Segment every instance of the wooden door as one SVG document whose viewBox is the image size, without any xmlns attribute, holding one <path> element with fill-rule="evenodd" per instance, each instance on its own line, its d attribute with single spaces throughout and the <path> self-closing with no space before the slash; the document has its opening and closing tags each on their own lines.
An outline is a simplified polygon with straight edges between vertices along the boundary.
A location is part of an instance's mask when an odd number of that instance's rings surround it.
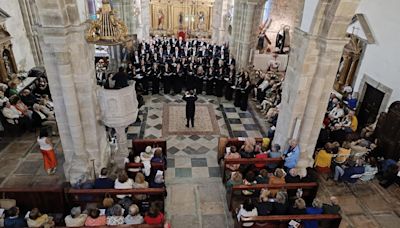
<svg viewBox="0 0 400 228">
<path fill-rule="evenodd" d="M 379 112 L 380 107 L 385 94 L 381 91 L 371 86 L 371 85 L 367 84 L 367 88 L 365 93 L 364 96 L 363 101 L 360 107 L 358 114 L 359 127 L 358 128 L 360 129 L 366 125 L 375 122 L 377 116 Z"/>
</svg>

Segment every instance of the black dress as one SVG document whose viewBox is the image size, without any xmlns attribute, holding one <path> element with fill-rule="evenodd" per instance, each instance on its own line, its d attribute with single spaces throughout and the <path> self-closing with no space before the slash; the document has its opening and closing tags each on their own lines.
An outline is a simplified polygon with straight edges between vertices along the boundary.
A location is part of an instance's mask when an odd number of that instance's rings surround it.
<svg viewBox="0 0 400 228">
<path fill-rule="evenodd" d="M 174 89 L 174 93 L 177 94 L 181 93 L 182 92 L 183 80 L 183 71 L 181 67 L 178 71 L 178 69 L 175 69 L 175 76 Z"/>
<path fill-rule="evenodd" d="M 226 83 L 225 94 L 225 98 L 226 100 L 231 101 L 233 98 L 233 93 L 234 91 L 232 87 L 233 86 L 235 81 L 234 76 L 235 75 L 228 75 L 225 79 Z"/>
<path fill-rule="evenodd" d="M 187 69 L 185 82 L 186 84 L 186 89 L 189 90 L 194 90 L 195 88 L 195 82 L 194 84 L 195 76 L 195 70 L 197 69 L 193 68 L 195 67 L 191 68 L 190 67 Z"/>
<path fill-rule="evenodd" d="M 224 78 L 223 72 L 219 71 L 217 73 L 215 89 L 216 89 L 215 93 L 217 97 L 222 97 L 223 95 L 224 85 L 224 81 L 223 76 Z"/>
<path fill-rule="evenodd" d="M 159 90 L 160 84 L 161 74 L 162 74 L 160 70 L 158 68 L 156 69 L 153 68 L 151 71 L 152 87 L 152 94 L 159 94 Z"/>
<path fill-rule="evenodd" d="M 242 94 L 241 89 L 241 85 L 240 81 L 238 81 L 235 86 L 234 93 L 235 91 L 234 105 L 235 107 L 239 107 L 241 106 Z"/>
<path fill-rule="evenodd" d="M 171 89 L 171 83 L 172 73 L 170 69 L 168 67 L 168 70 L 164 70 L 163 75 L 164 92 L 164 94 L 169 94 Z"/>
<path fill-rule="evenodd" d="M 242 85 L 241 94 L 242 94 L 241 101 L 240 109 L 243 111 L 246 111 L 248 106 L 248 99 L 251 89 L 250 83 L 247 81 L 245 81 L 244 88 Z"/>
<path fill-rule="evenodd" d="M 204 73 L 199 73 L 201 74 L 196 74 L 196 81 L 195 79 L 196 87 L 196 93 L 198 94 L 202 94 L 203 90 L 203 83 Z"/>
<path fill-rule="evenodd" d="M 214 93 L 213 94 L 214 88 L 214 80 L 215 74 L 214 76 L 214 71 L 208 71 L 208 73 L 205 78 L 206 84 L 206 94 L 209 95 L 213 95 Z"/>
</svg>

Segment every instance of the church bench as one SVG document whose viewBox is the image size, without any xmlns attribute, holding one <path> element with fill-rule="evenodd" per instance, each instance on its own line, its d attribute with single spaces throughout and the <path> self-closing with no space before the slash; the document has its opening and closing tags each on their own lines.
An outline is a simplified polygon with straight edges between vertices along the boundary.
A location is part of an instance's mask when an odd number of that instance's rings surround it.
<svg viewBox="0 0 400 228">
<path fill-rule="evenodd" d="M 264 188 L 271 189 L 285 189 L 290 191 L 295 194 L 298 188 L 301 188 L 303 192 L 302 198 L 308 203 L 310 204 L 316 196 L 318 191 L 319 186 L 317 182 L 309 182 L 305 183 L 301 182 L 302 183 L 297 183 L 275 184 L 266 184 L 244 185 L 239 185 L 233 186 L 231 191 L 230 191 L 227 196 L 228 203 L 228 207 L 231 211 L 234 207 L 235 209 L 234 205 L 238 205 L 243 202 L 243 197 L 255 197 L 255 194 L 249 196 L 239 195 L 234 194 L 235 191 L 252 190 L 257 190 L 259 191 Z"/>
<path fill-rule="evenodd" d="M 132 150 L 134 151 L 135 155 L 135 156 L 139 156 L 141 152 L 144 152 L 146 147 L 148 146 L 155 147 L 160 147 L 162 150 L 164 156 L 166 157 L 167 155 L 167 145 L 166 140 L 162 139 L 133 139 L 132 142 Z"/>
<path fill-rule="evenodd" d="M 244 227 L 242 223 L 249 222 L 254 222 L 253 228 L 284 228 L 288 227 L 288 223 L 292 220 L 300 221 L 319 220 L 319 227 L 326 228 L 339 228 L 342 218 L 339 214 L 325 214 L 311 215 L 307 214 L 303 215 L 278 215 L 260 216 L 242 217 L 239 222 L 235 213 L 234 212 L 235 218 L 234 216 L 235 224 L 234 228 L 239 228 Z M 300 227 L 303 227 L 301 223 Z"/>
<path fill-rule="evenodd" d="M 63 186 L 57 186 L 53 187 L 37 187 L 5 188 L 0 188 L 0 195 L 2 195 L 2 198 L 11 199 L 16 199 L 16 206 L 20 207 L 21 213 L 25 213 L 33 208 L 37 207 L 44 213 L 49 213 L 64 214 L 66 211 L 66 205 L 67 203 L 64 196 L 64 191 Z"/>
<path fill-rule="evenodd" d="M 217 158 L 219 163 L 220 161 L 220 160 L 224 158 L 225 154 L 226 147 L 235 146 L 239 150 L 244 143 L 244 140 L 241 140 L 246 138 L 232 138 L 220 137 L 218 143 L 218 149 Z M 257 144 L 258 143 L 262 143 L 263 138 L 255 138 Z"/>
<path fill-rule="evenodd" d="M 224 184 L 227 181 L 226 176 L 227 165 L 239 164 L 242 165 L 257 164 L 259 163 L 267 165 L 268 164 L 278 164 L 278 166 L 283 164 L 283 162 L 282 158 L 233 158 L 228 159 L 223 159 L 223 165 L 221 160 L 220 164 L 222 169 L 222 180 Z"/>
<path fill-rule="evenodd" d="M 71 207 L 77 204 L 83 206 L 88 203 L 101 203 L 106 194 L 113 196 L 118 195 L 132 195 L 144 194 L 149 195 L 149 198 L 144 201 L 160 201 L 164 202 L 166 195 L 166 188 L 149 188 L 127 189 L 81 189 L 65 188 L 65 195 Z M 82 196 L 89 197 L 82 200 Z M 118 202 L 115 199 L 114 202 Z"/>
<path fill-rule="evenodd" d="M 100 227 L 105 227 L 122 228 L 128 228 L 126 227 L 135 228 L 162 228 L 165 226 L 161 225 L 153 225 L 143 224 L 131 225 L 123 224 L 125 225 L 120 225 L 106 226 L 102 226 Z M 56 226 L 59 228 L 66 228 L 68 227 L 64 227 Z M 85 227 L 87 226 L 82 226 Z M 97 227 L 99 227 L 98 225 Z"/>
</svg>

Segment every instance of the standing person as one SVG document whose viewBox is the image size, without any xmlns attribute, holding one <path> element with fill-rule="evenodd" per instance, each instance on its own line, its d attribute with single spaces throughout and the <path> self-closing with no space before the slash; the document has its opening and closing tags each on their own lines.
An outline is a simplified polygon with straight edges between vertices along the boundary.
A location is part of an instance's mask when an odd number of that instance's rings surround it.
<svg viewBox="0 0 400 228">
<path fill-rule="evenodd" d="M 217 71 L 215 83 L 215 95 L 218 97 L 222 97 L 223 95 L 224 85 L 224 81 L 223 77 L 224 77 L 223 67 L 219 67 Z"/>
<path fill-rule="evenodd" d="M 203 85 L 204 71 L 202 65 L 199 65 L 198 69 L 197 67 L 196 81 L 195 79 L 196 87 L 196 93 L 198 94 L 202 94 L 203 90 Z"/>
<path fill-rule="evenodd" d="M 296 139 L 291 139 L 289 142 L 289 148 L 285 151 L 283 156 L 284 160 L 284 167 L 286 171 L 288 171 L 293 168 L 295 168 L 300 157 L 300 148 L 298 144 Z"/>
<path fill-rule="evenodd" d="M 242 97 L 241 88 L 242 81 L 244 81 L 244 77 L 245 76 L 241 75 L 238 77 L 238 81 L 237 79 L 234 90 L 235 92 L 234 91 L 235 96 L 234 101 L 234 106 L 236 107 L 240 107 L 241 105 L 241 101 Z"/>
<path fill-rule="evenodd" d="M 41 130 L 40 128 L 40 134 L 37 140 L 38 143 L 42 154 L 43 156 L 44 163 L 44 167 L 48 175 L 52 175 L 55 174 L 56 170 L 57 162 L 56 157 L 51 139 L 48 137 L 48 133 L 46 129 L 42 128 Z"/>
<path fill-rule="evenodd" d="M 168 63 L 166 61 L 165 66 L 165 68 L 163 74 L 164 93 L 165 94 L 169 94 L 171 89 L 171 82 L 172 72 L 170 68 Z"/>
<path fill-rule="evenodd" d="M 115 74 L 112 78 L 115 82 L 114 89 L 120 89 L 128 86 L 128 76 L 125 72 L 123 67 L 119 67 L 119 72 Z"/>
<path fill-rule="evenodd" d="M 158 67 L 158 63 L 154 62 L 156 63 L 153 63 L 153 67 L 151 71 L 150 72 L 150 77 L 152 80 L 152 94 L 159 94 L 159 89 L 160 85 L 161 75 L 162 73 Z"/>
<path fill-rule="evenodd" d="M 245 72 L 245 77 L 243 83 L 242 81 L 241 90 L 241 101 L 240 108 L 242 111 L 246 111 L 247 110 L 248 102 L 249 92 L 250 94 L 251 88 L 250 79 L 248 74 L 249 73 Z"/>
<path fill-rule="evenodd" d="M 195 102 L 197 99 L 196 93 L 195 95 L 191 89 L 190 91 L 186 92 L 183 98 L 186 102 L 186 116 L 187 122 L 186 127 L 189 127 L 189 120 L 191 123 L 192 127 L 194 127 L 195 108 Z"/>
</svg>

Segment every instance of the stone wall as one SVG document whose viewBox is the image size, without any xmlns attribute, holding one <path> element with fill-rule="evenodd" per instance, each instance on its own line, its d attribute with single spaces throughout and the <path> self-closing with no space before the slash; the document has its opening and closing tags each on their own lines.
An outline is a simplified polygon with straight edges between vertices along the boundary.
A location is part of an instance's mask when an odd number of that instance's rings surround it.
<svg viewBox="0 0 400 228">
<path fill-rule="evenodd" d="M 282 24 L 290 26 L 290 32 L 293 33 L 295 27 L 299 25 L 301 21 L 302 12 L 304 4 L 304 0 L 268 0 L 272 1 L 269 15 L 272 21 L 267 33 L 268 38 L 272 41 L 272 47 L 275 47 L 275 43 L 277 34 L 280 29 Z"/>
<path fill-rule="evenodd" d="M 13 49 L 14 55 L 18 69 L 19 70 L 24 70 L 28 71 L 35 66 L 34 58 L 32 54 L 32 50 L 28 39 L 26 35 L 26 31 L 24 25 L 23 19 L 20 8 L 19 2 L 16 0 L 11 1 L 9 0 L 0 0 L 0 8 L 7 12 L 10 16 L 6 21 L 6 26 L 8 31 L 12 37 L 11 41 L 13 45 Z"/>
</svg>

